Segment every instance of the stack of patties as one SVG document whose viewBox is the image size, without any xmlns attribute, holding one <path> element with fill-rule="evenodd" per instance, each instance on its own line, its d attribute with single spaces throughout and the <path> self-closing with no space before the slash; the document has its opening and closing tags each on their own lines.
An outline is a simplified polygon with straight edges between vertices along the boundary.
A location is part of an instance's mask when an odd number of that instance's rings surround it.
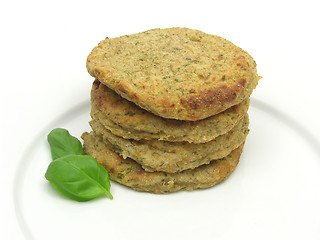
<svg viewBox="0 0 320 240">
<path fill-rule="evenodd" d="M 136 190 L 157 193 L 175 192 L 182 189 L 189 190 L 211 187 L 228 177 L 237 166 L 247 134 L 249 121 L 247 113 L 249 105 L 249 97 L 259 80 L 254 59 L 245 51 L 220 37 L 185 28 L 172 28 L 168 29 L 155 29 L 140 33 L 111 39 L 106 39 L 93 49 L 87 60 L 87 69 L 95 79 L 91 93 L 91 122 L 92 132 L 83 134 L 85 152 L 92 156 L 108 170 L 111 179 Z"/>
</svg>

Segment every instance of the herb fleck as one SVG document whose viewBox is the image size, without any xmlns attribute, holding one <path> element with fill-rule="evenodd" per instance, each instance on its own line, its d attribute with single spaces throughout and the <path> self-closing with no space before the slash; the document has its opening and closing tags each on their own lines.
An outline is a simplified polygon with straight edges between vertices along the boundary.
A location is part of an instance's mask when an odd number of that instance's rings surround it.
<svg viewBox="0 0 320 240">
<path fill-rule="evenodd" d="M 124 114 L 126 115 L 130 115 L 131 116 L 137 114 L 135 112 L 129 111 Z"/>
<path fill-rule="evenodd" d="M 188 58 L 184 59 L 193 63 L 199 63 L 199 60 Z"/>
<path fill-rule="evenodd" d="M 246 68 L 242 65 L 241 66 L 241 70 L 244 70 L 245 72 Z"/>
</svg>

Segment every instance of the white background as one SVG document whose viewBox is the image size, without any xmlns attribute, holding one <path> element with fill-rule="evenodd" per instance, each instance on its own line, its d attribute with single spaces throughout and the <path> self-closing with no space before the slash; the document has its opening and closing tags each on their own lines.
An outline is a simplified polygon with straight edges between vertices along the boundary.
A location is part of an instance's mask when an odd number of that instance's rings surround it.
<svg viewBox="0 0 320 240">
<path fill-rule="evenodd" d="M 0 8 L 0 65 L 1 69 L 0 102 L 1 121 L 0 150 L 0 182 L 1 186 L 0 209 L 0 239 L 24 239 L 16 220 L 13 203 L 13 183 L 18 164 L 32 139 L 49 122 L 67 110 L 88 99 L 92 80 L 85 68 L 86 57 L 93 47 L 106 37 L 116 37 L 121 35 L 134 33 L 154 28 L 161 28 L 178 26 L 192 28 L 224 37 L 249 52 L 256 59 L 259 74 L 263 77 L 253 95 L 257 99 L 270 104 L 299 122 L 319 140 L 320 136 L 320 116 L 319 112 L 320 98 L 320 43 L 319 28 L 320 18 L 318 1 L 283 1 L 279 0 L 259 1 L 203 1 L 199 0 L 189 1 L 141 1 L 137 0 L 127 1 L 67 1 L 37 1 L 1 1 Z M 319 206 L 314 211 L 319 213 Z"/>
</svg>

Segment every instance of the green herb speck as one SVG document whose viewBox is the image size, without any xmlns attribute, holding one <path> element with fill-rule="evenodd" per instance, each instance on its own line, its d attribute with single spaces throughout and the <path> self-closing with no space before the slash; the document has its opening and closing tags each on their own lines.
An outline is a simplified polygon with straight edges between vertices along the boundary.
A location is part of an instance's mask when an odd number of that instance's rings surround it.
<svg viewBox="0 0 320 240">
<path fill-rule="evenodd" d="M 131 111 L 129 111 L 124 114 L 126 115 L 130 115 L 131 116 L 137 114 Z"/>
</svg>

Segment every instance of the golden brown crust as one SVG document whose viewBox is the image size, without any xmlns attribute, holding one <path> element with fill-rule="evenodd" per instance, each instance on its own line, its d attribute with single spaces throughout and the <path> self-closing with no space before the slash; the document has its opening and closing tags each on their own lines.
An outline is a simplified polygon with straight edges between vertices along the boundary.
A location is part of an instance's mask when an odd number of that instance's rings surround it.
<svg viewBox="0 0 320 240">
<path fill-rule="evenodd" d="M 195 143 L 202 143 L 210 141 L 221 135 L 226 133 L 232 129 L 246 115 L 249 105 L 249 98 L 239 104 L 232 107 L 221 113 L 205 119 L 193 122 L 169 119 L 162 118 L 147 111 L 139 107 L 133 103 L 121 97 L 113 91 L 95 79 L 91 92 L 91 98 L 92 108 L 91 113 L 92 119 L 97 120 L 115 135 L 125 138 L 129 138 L 137 140 L 144 139 L 156 139 L 170 141 L 185 141 Z"/>
<path fill-rule="evenodd" d="M 239 103 L 248 98 L 258 82 L 259 78 L 256 71 L 256 64 L 249 54 L 221 37 L 207 34 L 200 31 L 183 28 L 172 28 L 168 29 L 155 29 L 140 33 L 104 40 L 92 51 L 87 60 L 87 68 L 90 74 L 118 93 L 118 94 L 145 109 L 161 117 L 192 121 L 200 120 L 219 113 Z"/>
<path fill-rule="evenodd" d="M 152 173 L 144 171 L 139 164 L 129 158 L 124 159 L 120 156 L 111 150 L 111 148 L 104 143 L 102 139 L 95 135 L 92 132 L 83 134 L 85 152 L 93 157 L 102 165 L 106 168 L 111 179 L 124 185 L 139 191 L 155 193 L 167 193 L 182 190 L 191 190 L 210 187 L 219 183 L 228 177 L 235 169 L 239 161 L 240 156 L 242 152 L 243 145 L 232 152 L 226 157 L 222 159 L 213 161 L 207 165 L 203 165 L 195 169 L 185 171 L 178 173 L 152 172 Z"/>
</svg>

